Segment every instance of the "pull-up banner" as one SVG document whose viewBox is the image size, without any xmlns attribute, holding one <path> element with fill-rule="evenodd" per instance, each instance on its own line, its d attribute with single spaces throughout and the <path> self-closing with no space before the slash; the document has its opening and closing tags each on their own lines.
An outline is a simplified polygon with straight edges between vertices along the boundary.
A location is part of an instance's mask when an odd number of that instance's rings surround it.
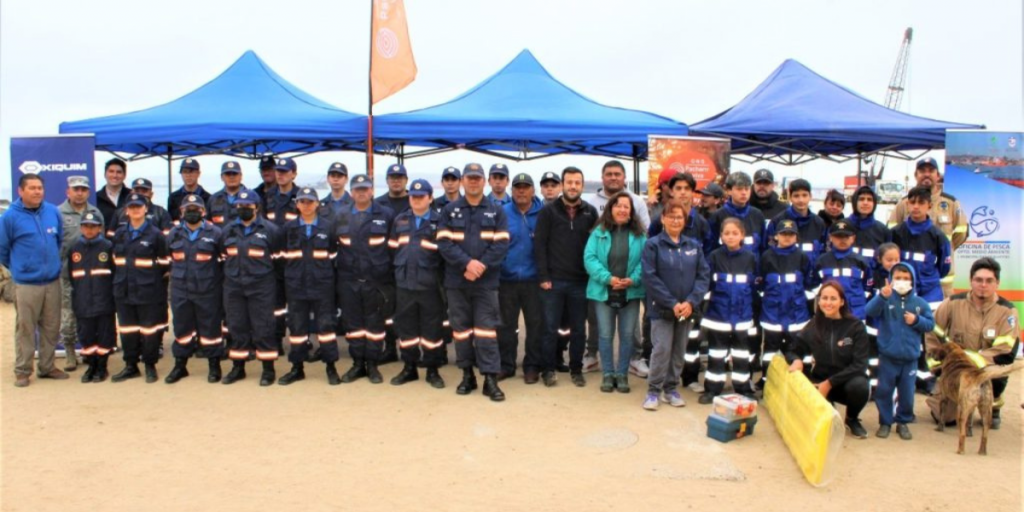
<svg viewBox="0 0 1024 512">
<path fill-rule="evenodd" d="M 648 145 L 648 194 L 652 198 L 658 189 L 658 178 L 664 169 L 673 169 L 679 173 L 688 172 L 695 178 L 698 189 L 702 189 L 709 183 L 728 174 L 731 142 L 727 139 L 680 136 L 668 136 L 650 135 Z"/>
<path fill-rule="evenodd" d="M 12 137 L 10 153 L 11 161 L 11 179 L 12 189 L 16 188 L 22 175 L 30 173 L 37 174 L 42 178 L 45 189 L 45 201 L 59 206 L 66 198 L 67 179 L 72 176 L 85 176 L 94 185 L 94 167 L 95 137 L 91 135 L 76 135 L 25 137 Z"/>
</svg>

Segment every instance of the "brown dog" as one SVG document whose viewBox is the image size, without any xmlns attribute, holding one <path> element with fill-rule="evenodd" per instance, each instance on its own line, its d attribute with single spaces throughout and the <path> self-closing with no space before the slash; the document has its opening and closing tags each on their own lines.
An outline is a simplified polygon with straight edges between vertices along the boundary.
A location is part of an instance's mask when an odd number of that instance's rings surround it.
<svg viewBox="0 0 1024 512">
<path fill-rule="evenodd" d="M 1016 361 L 1010 365 L 992 365 L 979 369 L 958 344 L 952 342 L 948 342 L 931 350 L 929 354 L 931 358 L 941 362 L 941 377 L 938 382 L 942 409 L 948 404 L 956 403 L 957 409 L 957 424 L 959 435 L 958 454 L 964 454 L 965 440 L 971 424 L 974 410 L 977 409 L 982 418 L 982 437 L 979 451 L 980 455 L 987 455 L 987 439 L 992 417 L 993 402 L 992 379 L 1003 377 L 1024 367 L 1024 361 Z M 938 430 L 944 430 L 944 423 L 940 420 Z"/>
</svg>

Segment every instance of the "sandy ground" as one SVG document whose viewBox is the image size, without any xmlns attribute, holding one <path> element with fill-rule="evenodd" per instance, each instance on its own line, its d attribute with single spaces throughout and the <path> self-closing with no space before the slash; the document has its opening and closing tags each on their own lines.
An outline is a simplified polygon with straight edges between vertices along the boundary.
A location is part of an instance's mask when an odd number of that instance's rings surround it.
<svg viewBox="0 0 1024 512">
<path fill-rule="evenodd" d="M 1022 509 L 1022 444 L 1021 375 L 1013 377 L 1001 430 L 992 434 L 987 458 L 975 454 L 978 438 L 969 440 L 969 455 L 955 455 L 955 432 L 935 433 L 930 423 L 913 426 L 914 440 L 845 439 L 838 476 L 827 488 L 813 488 L 803 478 L 764 410 L 753 436 L 724 445 L 706 437 L 704 422 L 710 407 L 697 405 L 695 395 L 686 390 L 687 408 L 642 411 L 643 381 L 634 377 L 632 394 L 599 393 L 596 374 L 588 374 L 588 387 L 575 389 L 564 375 L 555 388 L 525 385 L 519 378 L 503 383 L 509 400 L 495 405 L 480 395 L 455 396 L 458 373 L 451 365 L 442 370 L 449 387 L 436 391 L 421 380 L 401 388 L 364 381 L 330 388 L 319 365 L 309 366 L 307 380 L 288 387 L 258 388 L 256 363 L 250 363 L 249 379 L 229 387 L 205 383 L 205 362 L 192 362 L 193 375 L 174 386 L 135 380 L 124 383 L 80 384 L 81 368 L 67 381 L 35 380 L 26 390 L 13 387 L 13 307 L 1 304 L 0 331 L 6 348 L 0 352 L 0 391 L 2 446 L 0 509 L 5 511 L 88 510 L 413 510 L 636 510 L 666 507 L 676 510 L 740 509 L 781 510 L 911 510 L 1018 511 Z M 872 434 L 878 422 L 871 404 L 862 417 Z M 387 380 L 400 370 L 398 363 L 382 367 Z M 161 379 L 172 364 L 166 357 L 159 366 Z M 918 415 L 927 415 L 923 400 L 917 400 Z M 279 360 L 279 376 L 288 364 Z"/>
</svg>

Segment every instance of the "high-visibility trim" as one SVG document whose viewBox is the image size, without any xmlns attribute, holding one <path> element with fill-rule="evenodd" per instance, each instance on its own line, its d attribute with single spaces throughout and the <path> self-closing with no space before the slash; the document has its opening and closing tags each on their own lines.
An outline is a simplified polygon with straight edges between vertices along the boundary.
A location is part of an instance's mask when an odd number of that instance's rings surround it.
<svg viewBox="0 0 1024 512">
<path fill-rule="evenodd" d="M 557 329 L 557 332 L 559 336 L 569 336 L 571 333 L 571 329 Z"/>
<path fill-rule="evenodd" d="M 385 321 L 385 325 L 388 326 L 389 326 L 393 325 L 394 321 L 393 318 L 387 318 Z"/>
<path fill-rule="evenodd" d="M 276 212 L 272 211 L 268 212 L 267 213 L 267 219 L 270 220 L 275 220 L 276 218 Z"/>
<path fill-rule="evenodd" d="M 452 331 L 453 338 L 457 341 L 463 341 L 467 340 L 471 337 L 473 333 L 473 329 L 469 329 L 464 331 Z"/>
<path fill-rule="evenodd" d="M 213 255 L 209 253 L 205 253 L 197 252 L 195 255 L 195 261 L 202 263 L 210 261 L 213 259 Z"/>
<path fill-rule="evenodd" d="M 752 320 L 732 324 L 708 319 L 708 318 L 701 319 L 701 326 L 713 330 L 720 332 L 742 331 L 752 329 L 754 325 Z"/>
<path fill-rule="evenodd" d="M 937 337 L 941 338 L 945 338 L 946 334 L 945 330 L 941 328 L 937 323 L 933 328 L 933 332 Z"/>
<path fill-rule="evenodd" d="M 495 241 L 510 240 L 510 235 L 508 232 L 502 231 L 495 231 L 493 240 Z"/>
<path fill-rule="evenodd" d="M 350 237 L 339 237 L 338 239 L 340 244 L 346 246 L 351 246 L 352 242 Z"/>
<path fill-rule="evenodd" d="M 420 338 L 412 338 L 414 339 L 403 340 L 399 340 L 398 344 L 400 348 L 409 348 L 414 347 L 420 343 Z"/>
<path fill-rule="evenodd" d="M 447 328 L 451 327 L 450 326 L 450 321 L 446 319 L 442 323 L 442 327 Z"/>
<path fill-rule="evenodd" d="M 356 331 L 347 332 L 344 336 L 348 339 L 354 339 L 363 338 L 367 335 L 365 330 L 358 330 Z"/>
<path fill-rule="evenodd" d="M 801 361 L 805 364 L 813 364 L 814 360 L 813 356 L 809 355 L 808 356 L 804 356 Z"/>
<path fill-rule="evenodd" d="M 715 273 L 712 276 L 715 282 L 722 281 L 726 283 L 746 284 L 751 283 L 750 277 L 746 274 Z"/>
<path fill-rule="evenodd" d="M 375 237 L 370 237 L 368 240 L 368 246 L 378 246 L 382 244 L 386 243 L 387 238 L 383 236 L 379 236 Z"/>
<path fill-rule="evenodd" d="M 84 346 L 81 350 L 81 355 L 93 355 L 99 347 L 97 345 L 93 345 L 91 346 Z"/>
<path fill-rule="evenodd" d="M 296 213 L 287 212 L 286 211 L 285 216 L 286 221 L 294 220 L 298 218 L 298 214 Z"/>
<path fill-rule="evenodd" d="M 157 265 L 168 266 L 171 264 L 171 258 L 167 257 L 162 257 L 164 258 L 157 258 L 155 261 Z"/>
<path fill-rule="evenodd" d="M 302 250 L 294 250 L 290 251 L 285 251 L 281 253 L 281 257 L 288 259 L 301 259 L 303 255 Z"/>
<path fill-rule="evenodd" d="M 943 301 L 939 301 L 937 302 L 930 302 L 928 303 L 930 307 L 933 312 L 937 310 L 941 304 L 942 302 Z"/>
<path fill-rule="evenodd" d="M 453 233 L 452 231 L 448 230 L 438 230 L 435 236 L 437 240 L 444 239 L 452 239 Z"/>
<path fill-rule="evenodd" d="M 809 300 L 813 300 L 816 298 L 816 294 L 814 291 L 806 290 L 805 291 L 805 297 Z"/>
<path fill-rule="evenodd" d="M 90 276 L 95 276 L 112 275 L 112 270 L 108 268 L 101 268 L 95 269 L 90 270 Z"/>
<path fill-rule="evenodd" d="M 172 257 L 174 261 L 184 261 L 187 254 L 183 251 L 175 251 L 173 252 L 172 253 Z"/>
<path fill-rule="evenodd" d="M 140 332 L 140 327 L 136 325 L 122 325 L 117 328 L 118 334 L 131 334 Z"/>
<path fill-rule="evenodd" d="M 229 332 L 229 330 L 227 326 L 222 324 L 221 329 L 222 334 L 228 334 Z"/>
<path fill-rule="evenodd" d="M 386 337 L 386 332 L 376 332 L 366 331 L 366 338 L 371 341 L 378 342 L 383 341 Z"/>
<path fill-rule="evenodd" d="M 878 331 L 876 328 L 866 325 L 865 324 L 865 328 L 868 335 L 873 336 L 878 336 Z"/>
<path fill-rule="evenodd" d="M 397 249 L 400 247 L 400 243 L 396 240 L 389 240 L 388 243 L 389 248 L 393 249 Z"/>
<path fill-rule="evenodd" d="M 200 337 L 200 344 L 206 346 L 212 346 L 219 345 L 223 342 L 223 338 L 221 337 L 214 338 Z"/>
<path fill-rule="evenodd" d="M 955 234 L 958 233 L 967 233 L 967 226 L 965 225 L 959 225 L 954 228 L 952 232 Z"/>
<path fill-rule="evenodd" d="M 225 249 L 225 254 L 230 257 L 233 257 L 238 255 L 238 250 L 236 246 L 230 246 Z"/>
<path fill-rule="evenodd" d="M 433 341 L 428 340 L 420 337 L 420 343 L 424 348 L 428 350 L 432 350 L 441 348 L 444 344 L 443 340 Z"/>
<path fill-rule="evenodd" d="M 712 382 L 722 382 L 724 383 L 726 379 L 726 375 L 724 373 L 722 374 L 714 373 L 709 371 L 705 373 L 705 380 Z"/>
<path fill-rule="evenodd" d="M 935 376 L 928 371 L 921 370 L 919 370 L 915 373 L 917 373 L 917 379 L 922 380 L 928 380 L 934 378 L 934 377 Z"/>
<path fill-rule="evenodd" d="M 112 349 L 100 347 L 96 347 L 96 354 L 102 356 L 108 355 L 108 354 L 112 352 Z"/>
<path fill-rule="evenodd" d="M 287 306 L 286 308 L 278 309 L 274 310 L 274 316 L 277 317 L 286 315 L 288 311 Z"/>
<path fill-rule="evenodd" d="M 929 369 L 933 369 L 937 367 L 941 366 L 941 361 L 936 360 L 931 358 L 927 358 L 926 363 Z"/>
<path fill-rule="evenodd" d="M 437 251 L 438 250 L 438 246 L 430 241 L 426 239 L 422 239 L 420 243 L 421 247 L 425 249 L 433 251 Z"/>
<path fill-rule="evenodd" d="M 163 330 L 168 328 L 168 323 L 163 323 L 165 324 L 161 324 L 149 327 L 140 327 L 140 333 L 144 335 L 152 335 L 157 333 Z"/>
<path fill-rule="evenodd" d="M 230 359 L 241 360 L 247 359 L 250 351 L 244 350 L 229 350 L 228 355 Z"/>
<path fill-rule="evenodd" d="M 876 379 L 869 379 L 869 386 L 872 388 L 876 388 L 878 385 L 878 380 Z"/>
<path fill-rule="evenodd" d="M 196 333 L 194 330 L 192 333 L 180 337 L 176 337 L 175 342 L 183 345 L 187 345 L 191 343 L 192 339 L 195 337 Z"/>
<path fill-rule="evenodd" d="M 272 351 L 261 351 L 257 350 L 256 355 L 257 359 L 264 361 L 269 360 L 276 360 L 278 357 L 278 353 L 276 350 Z"/>
<path fill-rule="evenodd" d="M 319 343 L 331 343 L 336 341 L 336 334 L 333 332 L 327 332 L 323 333 L 318 333 L 317 338 Z"/>
<path fill-rule="evenodd" d="M 263 249 L 250 247 L 248 250 L 248 257 L 253 258 L 262 258 L 267 254 Z"/>
<path fill-rule="evenodd" d="M 212 222 L 218 224 L 223 224 L 225 219 L 224 216 L 220 215 L 214 215 L 216 216 L 212 216 Z"/>
<path fill-rule="evenodd" d="M 693 363 L 699 360 L 699 354 L 693 353 L 687 353 L 685 354 L 684 355 L 684 361 L 687 363 Z"/>
<path fill-rule="evenodd" d="M 940 283 L 946 284 L 947 283 L 951 283 L 954 281 L 955 277 L 954 275 L 948 275 L 940 279 Z"/>
<path fill-rule="evenodd" d="M 86 275 L 86 270 L 82 269 L 78 270 L 73 270 L 71 273 L 71 277 L 75 279 L 79 279 L 85 277 Z"/>
<path fill-rule="evenodd" d="M 728 349 L 709 349 L 708 354 L 709 357 L 715 359 L 725 359 L 728 355 Z"/>
<path fill-rule="evenodd" d="M 494 231 L 482 231 L 481 230 L 480 235 L 481 240 L 489 241 L 493 241 L 495 240 L 496 232 Z"/>
<path fill-rule="evenodd" d="M 879 359 L 877 358 L 869 358 L 868 361 L 868 365 L 874 367 L 878 366 L 879 364 Z"/>
<path fill-rule="evenodd" d="M 479 328 L 474 328 L 473 330 L 475 337 L 492 338 L 496 338 L 497 336 L 496 330 L 491 329 Z"/>
<path fill-rule="evenodd" d="M 137 258 L 133 260 L 133 265 L 138 268 L 152 268 L 155 264 L 154 259 L 145 259 Z"/>
<path fill-rule="evenodd" d="M 764 352 L 761 357 L 762 362 L 770 362 L 778 352 Z"/>
<path fill-rule="evenodd" d="M 288 338 L 290 344 L 295 345 L 300 345 L 305 343 L 308 339 L 308 335 L 289 335 Z"/>
<path fill-rule="evenodd" d="M 734 383 L 739 383 L 748 382 L 750 379 L 750 374 L 748 373 L 735 372 L 731 372 L 730 377 Z"/>
<path fill-rule="evenodd" d="M 1016 340 L 1011 336 L 1007 335 L 997 336 L 993 341 L 992 346 L 995 347 L 1001 345 L 1007 345 L 1012 347 Z"/>
<path fill-rule="evenodd" d="M 695 340 L 699 339 L 700 335 L 700 331 L 698 328 L 694 328 L 689 331 L 688 338 L 690 340 Z"/>
<path fill-rule="evenodd" d="M 750 359 L 751 355 L 750 351 L 745 349 L 739 349 L 735 350 L 731 350 L 731 355 L 733 359 L 739 358 L 742 359 Z"/>
<path fill-rule="evenodd" d="M 970 350 L 965 350 L 964 352 L 978 368 L 983 368 L 989 365 L 983 356 L 981 356 L 978 352 Z"/>
</svg>

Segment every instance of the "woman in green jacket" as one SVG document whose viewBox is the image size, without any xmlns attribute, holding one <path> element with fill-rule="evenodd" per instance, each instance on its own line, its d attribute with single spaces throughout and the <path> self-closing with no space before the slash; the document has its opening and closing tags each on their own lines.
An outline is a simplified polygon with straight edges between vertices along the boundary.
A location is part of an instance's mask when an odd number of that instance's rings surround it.
<svg viewBox="0 0 1024 512">
<path fill-rule="evenodd" d="M 598 327 L 598 341 L 603 377 L 601 388 L 602 392 L 611 392 L 614 388 L 623 393 L 629 392 L 628 369 L 634 347 L 635 328 L 644 291 L 641 281 L 642 274 L 641 259 L 646 236 L 633 208 L 632 198 L 625 192 L 619 192 L 610 198 L 589 239 L 584 252 L 584 264 L 589 275 L 587 299 L 594 301 Z M 618 362 L 614 360 L 613 345 L 616 323 L 618 327 L 619 339 Z"/>
</svg>

